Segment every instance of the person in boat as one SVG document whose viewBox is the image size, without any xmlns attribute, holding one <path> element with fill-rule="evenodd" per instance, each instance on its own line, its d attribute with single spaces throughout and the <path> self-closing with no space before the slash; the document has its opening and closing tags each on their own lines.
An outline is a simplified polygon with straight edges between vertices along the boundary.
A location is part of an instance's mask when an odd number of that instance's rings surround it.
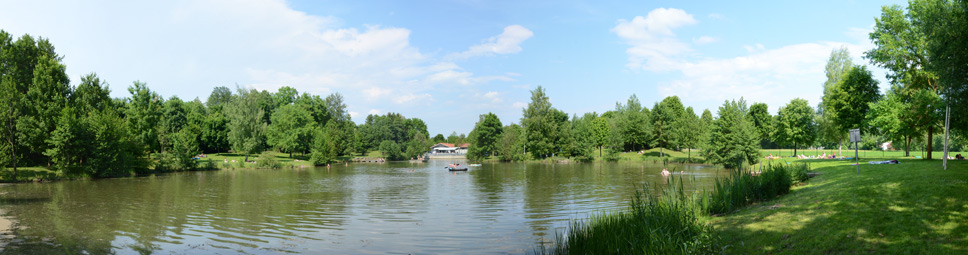
<svg viewBox="0 0 968 255">
<path fill-rule="evenodd" d="M 671 174 L 669 170 L 667 169 L 663 169 L 662 168 L 661 175 L 665 176 L 669 176 Z"/>
</svg>

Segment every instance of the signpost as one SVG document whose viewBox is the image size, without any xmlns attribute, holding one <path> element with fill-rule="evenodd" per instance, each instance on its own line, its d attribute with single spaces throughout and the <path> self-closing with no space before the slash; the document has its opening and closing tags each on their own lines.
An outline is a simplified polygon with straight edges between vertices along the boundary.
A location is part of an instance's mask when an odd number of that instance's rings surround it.
<svg viewBox="0 0 968 255">
<path fill-rule="evenodd" d="M 859 129 L 851 129 L 850 128 L 849 133 L 850 142 L 854 142 L 855 144 L 855 160 L 857 167 L 857 173 L 859 173 L 859 167 L 858 148 L 857 143 L 861 140 L 860 131 Z"/>
</svg>

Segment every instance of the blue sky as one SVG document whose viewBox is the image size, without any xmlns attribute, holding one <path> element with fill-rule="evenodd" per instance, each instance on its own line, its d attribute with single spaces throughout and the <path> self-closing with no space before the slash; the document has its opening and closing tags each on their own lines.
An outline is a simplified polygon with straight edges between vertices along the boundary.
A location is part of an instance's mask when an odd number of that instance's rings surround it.
<svg viewBox="0 0 968 255">
<path fill-rule="evenodd" d="M 676 95 L 699 114 L 704 108 L 714 112 L 724 101 L 743 97 L 749 102 L 766 102 L 773 113 L 792 99 L 800 96 L 816 106 L 822 93 L 823 67 L 832 49 L 844 46 L 850 50 L 855 63 L 869 65 L 860 55 L 872 47 L 867 36 L 882 5 L 907 3 L 900 1 L 586 1 L 278 1 L 274 0 L 120 1 L 0 1 L 0 28 L 16 36 L 26 33 L 51 39 L 64 60 L 75 85 L 81 75 L 94 72 L 110 83 L 113 97 L 129 97 L 126 88 L 138 79 L 163 96 L 205 100 L 214 87 L 221 86 L 275 90 L 283 86 L 323 96 L 336 92 L 343 94 L 354 121 L 361 122 L 367 114 L 400 113 L 425 120 L 431 134 L 469 133 L 481 113 L 495 112 L 505 124 L 519 122 L 522 108 L 530 99 L 529 91 L 540 85 L 546 89 L 554 106 L 570 114 L 608 111 L 635 93 L 648 108 L 666 96 Z M 873 69 L 885 89 L 883 70 Z"/>
</svg>

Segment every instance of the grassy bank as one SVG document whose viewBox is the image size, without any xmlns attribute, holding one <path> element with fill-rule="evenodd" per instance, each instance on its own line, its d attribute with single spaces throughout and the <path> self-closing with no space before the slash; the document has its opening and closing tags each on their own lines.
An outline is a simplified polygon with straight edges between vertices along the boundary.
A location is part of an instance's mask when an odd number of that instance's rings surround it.
<svg viewBox="0 0 968 255">
<path fill-rule="evenodd" d="M 964 199 L 968 191 L 968 161 L 949 161 L 949 170 L 941 170 L 941 160 L 922 160 L 900 159 L 900 165 L 876 165 L 862 164 L 858 175 L 852 162 L 832 160 L 800 160 L 810 163 L 814 172 L 822 173 L 803 185 L 793 187 L 791 193 L 778 199 L 758 204 L 721 217 L 714 217 L 710 221 L 728 253 L 735 254 L 968 254 L 968 200 Z M 881 159 L 872 157 L 866 161 Z"/>
</svg>

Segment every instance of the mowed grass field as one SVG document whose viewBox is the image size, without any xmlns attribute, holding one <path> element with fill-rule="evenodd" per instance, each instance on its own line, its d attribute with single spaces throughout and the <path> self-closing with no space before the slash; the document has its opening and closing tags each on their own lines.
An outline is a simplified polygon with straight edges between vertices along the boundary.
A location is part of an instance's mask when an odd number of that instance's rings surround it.
<svg viewBox="0 0 968 255">
<path fill-rule="evenodd" d="M 721 239 L 724 251 L 729 254 L 968 254 L 968 165 L 968 161 L 949 161 L 947 170 L 942 169 L 942 160 L 913 159 L 900 156 L 862 158 L 859 174 L 853 161 L 817 159 L 782 159 L 771 163 L 802 162 L 810 163 L 811 171 L 821 174 L 798 186 L 794 186 L 789 194 L 770 201 L 760 203 L 710 220 L 715 232 Z M 896 159 L 902 163 L 894 165 L 870 165 L 867 161 Z"/>
</svg>

